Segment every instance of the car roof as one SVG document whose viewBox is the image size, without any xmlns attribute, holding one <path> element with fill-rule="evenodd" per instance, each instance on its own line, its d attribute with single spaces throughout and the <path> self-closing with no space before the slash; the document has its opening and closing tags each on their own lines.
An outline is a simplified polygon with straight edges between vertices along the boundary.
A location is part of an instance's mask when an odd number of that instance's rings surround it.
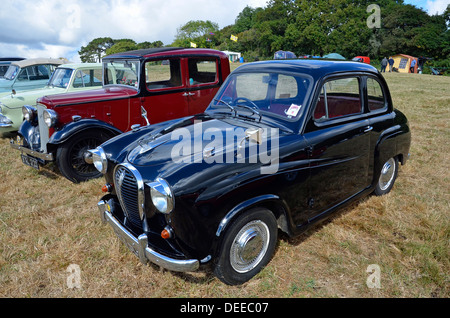
<svg viewBox="0 0 450 318">
<path fill-rule="evenodd" d="M 61 59 L 43 58 L 29 58 L 31 59 L 27 59 L 19 61 L 15 61 L 10 64 L 15 65 L 16 65 L 22 68 L 25 67 L 38 64 L 64 64 L 68 62 Z"/>
<path fill-rule="evenodd" d="M 176 54 L 177 55 L 189 55 L 196 54 L 203 55 L 205 54 L 226 56 L 226 54 L 220 51 L 215 50 L 211 49 L 206 49 L 171 47 L 163 47 L 159 48 L 153 48 L 136 50 L 118 53 L 113 54 L 103 57 L 103 59 L 118 58 L 143 58 L 150 57 L 153 55 L 165 55 L 165 53 L 170 53 L 166 55 Z"/>
<path fill-rule="evenodd" d="M 64 64 L 57 67 L 60 68 L 70 68 L 74 69 L 83 68 L 97 67 L 101 68 L 103 64 L 99 63 L 66 63 L 68 64 Z"/>
<path fill-rule="evenodd" d="M 374 67 L 368 64 L 358 62 L 342 60 L 322 59 L 294 59 L 292 60 L 275 60 L 255 62 L 240 66 L 233 72 L 265 72 L 269 71 L 278 72 L 286 72 L 303 73 L 308 74 L 316 78 L 325 76 L 332 73 L 347 72 L 365 72 L 378 73 L 378 70 Z"/>
<path fill-rule="evenodd" d="M 3 62 L 7 62 L 18 61 L 23 60 L 26 58 L 18 57 L 0 57 L 0 61 Z"/>
</svg>

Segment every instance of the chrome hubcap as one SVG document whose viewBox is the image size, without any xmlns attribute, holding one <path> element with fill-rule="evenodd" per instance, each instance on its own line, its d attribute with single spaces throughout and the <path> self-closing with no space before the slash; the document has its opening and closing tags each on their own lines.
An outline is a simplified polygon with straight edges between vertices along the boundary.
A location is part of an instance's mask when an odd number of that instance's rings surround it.
<svg viewBox="0 0 450 318">
<path fill-rule="evenodd" d="M 391 157 L 384 165 L 381 171 L 381 176 L 380 174 L 379 183 L 380 189 L 384 191 L 385 190 L 390 186 L 394 178 L 395 172 L 395 160 Z"/>
<path fill-rule="evenodd" d="M 255 268 L 262 259 L 266 253 L 268 248 L 270 236 L 269 230 L 266 224 L 259 220 L 255 220 L 248 223 L 242 228 L 236 236 L 230 250 L 230 262 L 233 269 L 240 273 L 245 273 Z"/>
</svg>

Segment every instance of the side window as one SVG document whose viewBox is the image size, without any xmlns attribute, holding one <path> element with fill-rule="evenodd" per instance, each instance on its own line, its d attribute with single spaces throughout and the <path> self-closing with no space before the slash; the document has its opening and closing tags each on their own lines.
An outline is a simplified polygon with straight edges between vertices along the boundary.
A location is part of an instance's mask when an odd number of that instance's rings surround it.
<svg viewBox="0 0 450 318">
<path fill-rule="evenodd" d="M 21 69 L 17 77 L 17 80 L 20 81 L 27 81 L 28 79 L 28 68 L 23 68 L 25 69 Z"/>
<path fill-rule="evenodd" d="M 314 119 L 317 121 L 322 121 L 335 118 L 361 113 L 362 104 L 361 101 L 359 79 L 355 77 L 351 77 L 347 78 L 342 78 L 325 82 L 325 83 L 321 89 L 320 95 L 314 113 Z"/>
<path fill-rule="evenodd" d="M 379 82 L 376 80 L 372 78 L 368 78 L 367 81 L 368 106 L 370 111 L 376 111 L 374 110 L 384 109 L 386 105 L 385 98 L 382 88 Z"/>
<path fill-rule="evenodd" d="M 85 75 L 80 69 L 76 74 L 73 83 L 73 87 L 75 88 L 79 88 L 84 86 L 83 83 L 83 75 Z"/>
<path fill-rule="evenodd" d="M 51 74 L 51 70 L 49 65 L 33 65 L 25 68 L 20 71 L 18 78 L 18 80 L 24 81 L 29 80 L 27 81 L 42 80 L 47 80 L 49 79 Z"/>
<path fill-rule="evenodd" d="M 197 58 L 190 58 L 188 61 L 189 83 L 191 86 L 194 85 L 205 84 L 210 83 L 210 84 L 218 82 L 217 73 L 217 63 L 215 59 Z"/>
<path fill-rule="evenodd" d="M 74 88 L 87 87 L 100 86 L 102 85 L 101 78 L 101 70 L 94 70 L 90 69 L 92 70 L 83 70 L 85 71 L 78 70 L 75 76 L 74 83 L 73 81 L 73 86 Z"/>
<path fill-rule="evenodd" d="M 145 67 L 145 72 L 147 88 L 150 90 L 154 90 L 161 89 L 178 87 L 182 86 L 180 59 L 171 59 L 167 60 L 159 60 L 146 62 Z"/>
<path fill-rule="evenodd" d="M 47 65 L 38 65 L 37 68 L 37 78 L 35 78 L 40 80 L 44 79 L 49 79 L 51 73 L 48 67 L 50 67 Z"/>
</svg>

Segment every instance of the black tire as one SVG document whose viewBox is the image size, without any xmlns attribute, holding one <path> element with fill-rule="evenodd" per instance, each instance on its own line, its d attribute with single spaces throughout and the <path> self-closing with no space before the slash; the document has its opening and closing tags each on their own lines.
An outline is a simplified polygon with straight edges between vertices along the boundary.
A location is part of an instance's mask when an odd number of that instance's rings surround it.
<svg viewBox="0 0 450 318">
<path fill-rule="evenodd" d="M 85 131 L 80 133 L 79 133 L 72 137 L 58 148 L 56 154 L 56 163 L 62 175 L 71 181 L 77 183 L 100 177 L 103 175 L 95 168 L 93 164 L 87 163 L 85 160 L 85 155 L 87 150 L 95 148 L 112 137 L 104 131 L 97 132 L 91 131 Z"/>
<path fill-rule="evenodd" d="M 398 166 L 399 168 L 398 160 L 395 156 L 386 161 L 381 168 L 380 175 L 379 180 L 378 178 L 377 184 L 373 193 L 378 196 L 384 195 L 390 192 L 394 184 L 398 174 Z"/>
<path fill-rule="evenodd" d="M 229 285 L 237 285 L 242 284 L 249 280 L 262 270 L 268 263 L 272 257 L 276 246 L 278 230 L 276 218 L 271 211 L 263 208 L 257 208 L 245 212 L 236 218 L 227 228 L 219 251 L 215 261 L 214 274 L 223 282 Z"/>
</svg>

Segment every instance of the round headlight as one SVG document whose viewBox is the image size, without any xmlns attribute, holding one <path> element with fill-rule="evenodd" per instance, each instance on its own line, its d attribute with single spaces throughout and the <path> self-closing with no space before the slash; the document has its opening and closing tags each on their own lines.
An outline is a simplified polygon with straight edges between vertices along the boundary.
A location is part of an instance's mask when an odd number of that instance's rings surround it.
<svg viewBox="0 0 450 318">
<path fill-rule="evenodd" d="M 43 113 L 43 118 L 46 125 L 50 128 L 54 127 L 57 122 L 58 118 L 58 114 L 53 110 L 49 109 L 46 109 Z"/>
<path fill-rule="evenodd" d="M 29 122 L 33 121 L 36 116 L 37 110 L 33 107 L 28 105 L 24 105 L 22 108 L 22 113 L 25 120 Z"/>
<path fill-rule="evenodd" d="M 103 174 L 105 174 L 107 170 L 107 159 L 106 155 L 104 151 L 101 147 L 97 147 L 96 149 L 88 150 L 92 155 L 92 162 L 97 170 Z"/>
<path fill-rule="evenodd" d="M 150 191 L 152 202 L 156 209 L 162 213 L 169 214 L 173 209 L 175 204 L 174 199 L 173 193 L 169 185 L 165 180 L 161 178 L 157 178 L 154 182 L 148 184 Z"/>
</svg>

